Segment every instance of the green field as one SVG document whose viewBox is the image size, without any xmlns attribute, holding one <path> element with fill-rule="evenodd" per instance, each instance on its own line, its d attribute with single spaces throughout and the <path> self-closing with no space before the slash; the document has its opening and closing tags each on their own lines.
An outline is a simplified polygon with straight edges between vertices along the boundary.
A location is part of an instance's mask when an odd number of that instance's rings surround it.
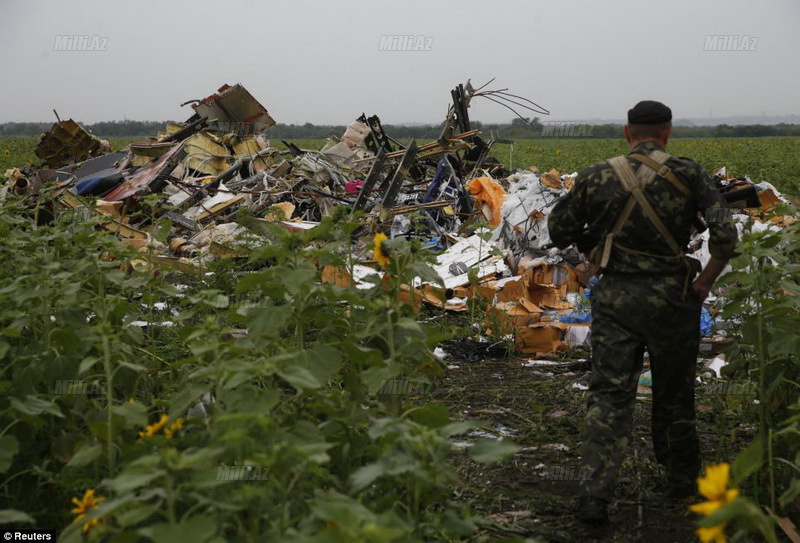
<svg viewBox="0 0 800 543">
<path fill-rule="evenodd" d="M 221 258 L 190 274 L 161 260 L 157 270 L 137 250 L 79 210 L 63 212 L 54 221 L 31 222 L 29 202 L 9 197 L 0 202 L 0 475 L 0 524 L 57 529 L 61 543 L 89 541 L 302 542 L 489 542 L 595 541 L 596 534 L 573 519 L 589 372 L 584 348 L 546 356 L 546 371 L 499 343 L 474 340 L 489 321 L 477 296 L 468 313 L 452 313 L 415 303 L 406 286 L 430 270 L 431 253 L 400 237 L 382 241 L 357 223 L 326 217 L 318 228 L 297 232 L 253 221 L 261 238 L 247 259 Z M 749 537 L 747 518 L 766 520 L 758 504 L 769 504 L 784 518 L 799 518 L 800 427 L 797 385 L 800 381 L 800 300 L 797 269 L 800 221 L 785 221 L 785 228 L 744 235 L 724 286 L 723 330 L 737 342 L 728 349 L 723 381 L 705 373 L 697 388 L 697 427 L 705 464 L 729 463 L 741 490 L 731 541 L 778 541 Z M 656 463 L 650 441 L 651 394 L 640 395 L 633 416 L 634 429 L 623 463 L 615 517 L 603 541 L 691 541 L 698 520 L 683 503 L 670 503 L 664 496 L 665 469 Z M 710 171 L 725 164 L 733 174 L 769 182 L 798 197 L 798 138 L 676 140 L 669 150 L 696 158 Z M 574 170 L 627 150 L 622 139 L 527 140 L 497 147 L 495 154 L 507 167 Z M 319 281 L 322 266 L 347 270 L 354 241 L 381 246 L 385 276 L 367 289 Z M 35 138 L 0 138 L 0 170 L 35 162 Z M 729 384 L 758 392 L 758 402 L 745 395 L 718 392 Z M 292 140 L 303 149 L 320 149 L 324 140 Z M 445 362 L 433 357 L 435 345 L 448 353 Z M 118 150 L 132 141 L 116 139 L 109 142 Z M 144 211 L 159 209 L 143 198 Z M 161 235 L 158 221 L 148 233 Z"/>
<path fill-rule="evenodd" d="M 729 174 L 749 177 L 755 182 L 767 181 L 785 191 L 796 195 L 800 194 L 800 138 L 710 138 L 706 139 L 673 139 L 667 148 L 671 154 L 688 157 L 697 161 L 710 172 L 722 166 L 727 166 Z M 621 139 L 571 139 L 525 140 L 517 142 L 512 146 L 499 146 L 495 156 L 504 163 L 514 168 L 524 168 L 534 164 L 543 170 L 554 167 L 564 172 L 578 171 L 594 163 L 615 155 L 623 154 L 628 151 L 628 143 Z"/>
<path fill-rule="evenodd" d="M 800 195 L 800 138 L 794 137 L 774 138 L 729 138 L 673 139 L 668 149 L 674 155 L 690 157 L 700 162 L 709 172 L 726 165 L 730 174 L 737 176 L 748 176 L 755 182 L 768 181 L 781 190 L 796 197 Z M 497 145 L 494 155 L 507 167 L 528 169 L 532 165 L 544 170 L 555 168 L 563 172 L 578 171 L 594 163 L 627 151 L 627 145 L 624 139 L 586 139 L 553 139 L 519 140 L 512 145 Z M 2 137 L 0 141 L 0 173 L 8 168 L 38 162 L 33 152 L 37 138 L 12 138 Z M 294 140 L 299 147 L 310 149 L 319 149 L 325 140 Z M 109 139 L 113 149 L 118 149 L 130 143 L 134 139 Z M 274 141 L 276 147 L 284 147 L 279 141 Z"/>
</svg>

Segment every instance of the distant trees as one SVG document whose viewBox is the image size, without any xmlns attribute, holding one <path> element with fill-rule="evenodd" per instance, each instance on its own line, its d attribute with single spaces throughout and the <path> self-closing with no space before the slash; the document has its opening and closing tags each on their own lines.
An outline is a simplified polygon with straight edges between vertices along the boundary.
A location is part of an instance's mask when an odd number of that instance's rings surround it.
<svg viewBox="0 0 800 543">
<path fill-rule="evenodd" d="M 122 121 L 108 121 L 91 124 L 78 123 L 97 137 L 139 137 L 152 136 L 165 129 L 166 121 L 140 121 L 124 120 Z M 48 131 L 53 127 L 54 122 L 9 122 L 0 124 L 0 136 L 35 136 Z"/>
<path fill-rule="evenodd" d="M 572 121 L 559 121 L 541 120 L 537 118 L 516 118 L 507 124 L 494 124 L 472 121 L 472 127 L 480 129 L 487 138 L 492 134 L 499 138 L 516 139 L 547 138 L 552 137 L 613 138 L 622 137 L 622 126 L 615 124 L 589 124 Z M 754 137 L 777 136 L 800 136 L 800 125 L 794 124 L 760 125 L 740 125 L 732 126 L 723 124 L 716 126 L 674 126 L 673 137 L 699 138 L 708 137 Z M 125 120 L 82 124 L 88 131 L 100 137 L 143 137 L 154 136 L 165 128 L 166 121 L 140 121 Z M 341 136 L 345 130 L 345 125 L 315 125 L 307 122 L 301 125 L 291 124 L 278 124 L 268 129 L 267 136 L 272 139 L 322 139 L 331 136 Z M 440 125 L 383 125 L 386 132 L 397 140 L 414 138 L 431 140 L 439 137 L 441 130 Z M 0 123 L 0 136 L 36 136 L 49 130 L 54 123 L 22 122 Z M 582 125 L 578 131 L 574 126 L 567 130 L 552 130 L 553 124 L 572 125 Z"/>
<path fill-rule="evenodd" d="M 20 122 L 9 122 L 7 123 L 0 124 L 0 136 L 33 136 L 49 130 L 53 123 Z"/>
</svg>

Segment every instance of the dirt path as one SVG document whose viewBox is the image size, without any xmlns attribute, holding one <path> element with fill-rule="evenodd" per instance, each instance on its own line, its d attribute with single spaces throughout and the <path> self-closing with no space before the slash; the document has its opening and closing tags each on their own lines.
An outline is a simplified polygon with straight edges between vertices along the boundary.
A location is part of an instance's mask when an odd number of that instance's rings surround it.
<svg viewBox="0 0 800 543">
<path fill-rule="evenodd" d="M 456 493 L 456 500 L 471 504 L 476 511 L 490 520 L 481 540 L 500 540 L 514 536 L 549 542 L 613 542 L 682 543 L 694 541 L 695 515 L 688 512 L 687 505 L 671 503 L 664 495 L 663 475 L 653 456 L 650 438 L 650 400 L 642 394 L 636 406 L 634 432 L 622 466 L 609 526 L 602 529 L 589 529 L 574 519 L 574 504 L 579 476 L 579 462 L 586 393 L 580 386 L 588 382 L 588 365 L 578 363 L 525 367 L 523 360 L 506 358 L 482 361 L 459 361 L 452 358 L 446 361 L 450 366 L 435 394 L 435 399 L 446 403 L 454 418 L 481 419 L 490 423 L 487 432 L 493 436 L 510 435 L 523 449 L 511 459 L 495 466 L 480 465 L 471 461 L 465 453 L 457 453 L 456 463 L 465 483 Z M 728 428 L 739 425 L 737 420 L 716 416 L 724 407 L 708 405 L 707 398 L 698 396 L 699 424 L 704 460 L 712 463 L 740 448 L 729 443 Z"/>
</svg>

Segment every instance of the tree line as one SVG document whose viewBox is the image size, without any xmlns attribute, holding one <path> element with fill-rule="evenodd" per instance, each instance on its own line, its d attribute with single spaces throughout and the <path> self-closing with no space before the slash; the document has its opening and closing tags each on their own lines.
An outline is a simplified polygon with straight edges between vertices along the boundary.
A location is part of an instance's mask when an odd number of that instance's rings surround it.
<svg viewBox="0 0 800 543">
<path fill-rule="evenodd" d="M 576 137 L 589 138 L 614 138 L 622 135 L 622 126 L 618 124 L 591 124 L 574 121 L 557 121 L 515 118 L 511 123 L 499 124 L 472 122 L 472 128 L 480 129 L 485 139 L 493 137 L 501 139 L 570 138 Z M 673 137 L 681 138 L 730 137 L 800 136 L 800 124 L 780 124 L 772 125 L 759 125 L 674 126 Z M 166 121 L 140 121 L 124 120 L 82 124 L 85 129 L 99 137 L 108 138 L 129 138 L 154 136 L 165 128 Z M 268 129 L 266 134 L 272 139 L 323 139 L 333 135 L 340 136 L 345 132 L 346 125 L 283 124 L 279 123 Z M 384 125 L 385 132 L 396 139 L 437 139 L 441 131 L 440 125 Z M 30 137 L 39 135 L 51 129 L 54 123 L 32 122 L 0 122 L 0 136 Z"/>
</svg>

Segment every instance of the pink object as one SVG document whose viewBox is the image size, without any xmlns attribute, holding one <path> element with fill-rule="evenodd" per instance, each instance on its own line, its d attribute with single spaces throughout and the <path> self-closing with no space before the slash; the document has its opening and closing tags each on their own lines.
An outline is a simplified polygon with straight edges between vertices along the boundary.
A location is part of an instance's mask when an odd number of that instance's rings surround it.
<svg viewBox="0 0 800 543">
<path fill-rule="evenodd" d="M 358 179 L 347 183 L 346 182 L 345 189 L 348 194 L 357 194 L 361 188 L 364 184 L 363 180 Z"/>
</svg>

